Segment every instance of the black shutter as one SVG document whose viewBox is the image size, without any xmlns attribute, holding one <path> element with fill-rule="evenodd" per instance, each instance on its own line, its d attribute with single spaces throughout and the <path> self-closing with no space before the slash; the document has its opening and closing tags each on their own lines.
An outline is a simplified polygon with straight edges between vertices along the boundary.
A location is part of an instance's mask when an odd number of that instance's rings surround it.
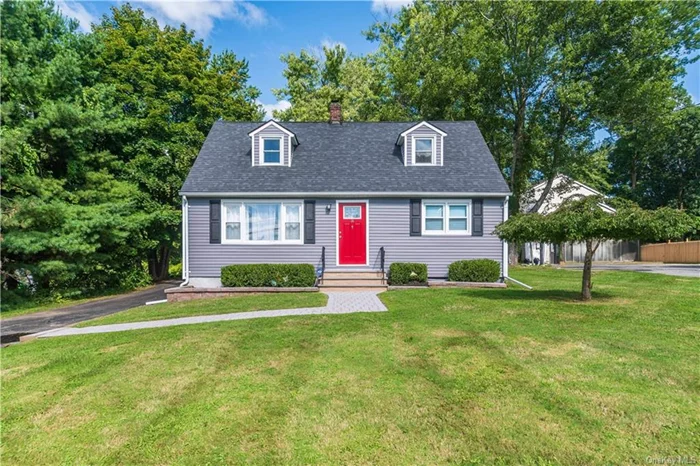
<svg viewBox="0 0 700 466">
<path fill-rule="evenodd" d="M 304 201 L 304 244 L 315 244 L 315 201 Z"/>
<path fill-rule="evenodd" d="M 472 199 L 472 236 L 483 236 L 483 199 Z"/>
<path fill-rule="evenodd" d="M 421 200 L 419 199 L 410 199 L 410 236 L 421 236 L 422 229 L 421 221 L 422 223 Z"/>
<path fill-rule="evenodd" d="M 209 214 L 210 218 L 210 244 L 221 244 L 221 200 L 210 200 L 210 210 Z"/>
</svg>

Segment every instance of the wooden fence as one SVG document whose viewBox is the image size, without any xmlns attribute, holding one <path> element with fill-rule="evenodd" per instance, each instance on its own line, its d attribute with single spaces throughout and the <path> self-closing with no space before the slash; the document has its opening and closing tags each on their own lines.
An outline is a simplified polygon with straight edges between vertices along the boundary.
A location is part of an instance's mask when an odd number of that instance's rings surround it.
<svg viewBox="0 0 700 466">
<path fill-rule="evenodd" d="M 651 244 L 641 246 L 641 261 L 673 263 L 700 263 L 700 241 L 688 241 L 682 242 Z"/>
</svg>

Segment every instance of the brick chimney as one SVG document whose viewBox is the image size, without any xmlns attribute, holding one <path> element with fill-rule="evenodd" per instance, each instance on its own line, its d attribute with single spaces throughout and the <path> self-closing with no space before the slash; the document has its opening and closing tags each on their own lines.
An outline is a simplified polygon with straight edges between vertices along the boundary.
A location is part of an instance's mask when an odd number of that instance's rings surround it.
<svg viewBox="0 0 700 466">
<path fill-rule="evenodd" d="M 338 124 L 342 123 L 342 110 L 340 102 L 336 101 L 332 101 L 329 106 L 330 120 L 329 122 L 332 124 Z"/>
</svg>

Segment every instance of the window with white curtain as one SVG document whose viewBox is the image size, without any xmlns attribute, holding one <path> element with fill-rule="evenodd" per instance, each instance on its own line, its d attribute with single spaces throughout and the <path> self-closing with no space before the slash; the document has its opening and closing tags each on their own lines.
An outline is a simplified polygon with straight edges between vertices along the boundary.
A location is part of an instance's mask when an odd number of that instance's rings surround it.
<svg viewBox="0 0 700 466">
<path fill-rule="evenodd" d="M 433 165 L 436 163 L 435 150 L 436 152 L 435 138 L 433 137 L 414 137 L 413 142 L 413 165 Z"/>
<path fill-rule="evenodd" d="M 471 200 L 461 201 L 441 201 L 425 200 L 423 203 L 423 235 L 467 235 L 471 234 L 471 227 L 469 219 L 471 204 Z"/>
<path fill-rule="evenodd" d="M 256 243 L 274 243 L 278 242 L 295 243 L 302 243 L 302 201 L 252 201 L 248 202 L 234 201 L 223 201 L 222 205 L 224 222 L 222 222 L 223 233 L 222 238 L 222 243 L 239 243 L 243 242 Z"/>
</svg>

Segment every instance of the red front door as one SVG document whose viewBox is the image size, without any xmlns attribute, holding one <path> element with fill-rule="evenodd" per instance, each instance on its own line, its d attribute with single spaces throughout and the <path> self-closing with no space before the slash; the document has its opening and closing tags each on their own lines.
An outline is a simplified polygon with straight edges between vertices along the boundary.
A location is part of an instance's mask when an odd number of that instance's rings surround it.
<svg viewBox="0 0 700 466">
<path fill-rule="evenodd" d="M 340 203 L 338 210 L 338 217 L 339 232 L 338 230 L 339 265 L 365 265 L 367 262 L 367 223 L 366 209 L 367 207 L 365 203 Z"/>
</svg>

